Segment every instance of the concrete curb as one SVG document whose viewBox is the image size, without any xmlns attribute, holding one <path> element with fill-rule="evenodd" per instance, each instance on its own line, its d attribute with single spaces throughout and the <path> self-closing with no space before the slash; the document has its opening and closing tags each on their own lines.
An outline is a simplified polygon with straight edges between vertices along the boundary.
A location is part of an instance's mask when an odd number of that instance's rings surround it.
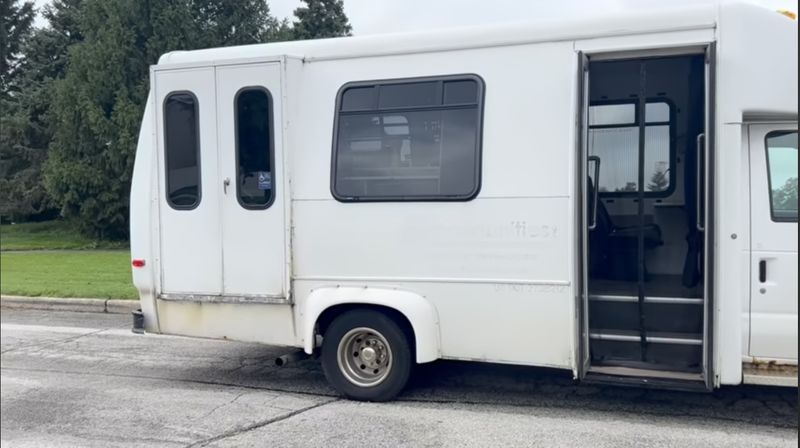
<svg viewBox="0 0 800 448">
<path fill-rule="evenodd" d="M 67 298 L 35 297 L 0 295 L 0 307 L 12 309 L 27 309 L 80 312 L 86 312 L 120 314 L 129 314 L 140 307 L 140 302 L 136 300 L 102 299 L 92 298 Z"/>
</svg>

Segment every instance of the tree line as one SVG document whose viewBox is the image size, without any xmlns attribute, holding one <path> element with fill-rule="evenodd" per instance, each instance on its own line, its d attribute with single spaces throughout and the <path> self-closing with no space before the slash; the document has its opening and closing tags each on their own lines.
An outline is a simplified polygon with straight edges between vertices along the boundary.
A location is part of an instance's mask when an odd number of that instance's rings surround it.
<svg viewBox="0 0 800 448">
<path fill-rule="evenodd" d="M 294 21 L 279 20 L 272 15 L 266 0 L 54 0 L 40 11 L 47 25 L 38 29 L 33 26 L 36 11 L 32 1 L 0 0 L 0 167 L 0 219 L 13 222 L 51 219 L 60 216 L 77 224 L 83 232 L 103 238 L 126 238 L 128 233 L 128 197 L 139 128 L 149 88 L 149 66 L 157 62 L 159 56 L 170 51 L 350 35 L 351 27 L 343 9 L 342 0 L 303 0 L 303 5 L 294 11 Z"/>
</svg>

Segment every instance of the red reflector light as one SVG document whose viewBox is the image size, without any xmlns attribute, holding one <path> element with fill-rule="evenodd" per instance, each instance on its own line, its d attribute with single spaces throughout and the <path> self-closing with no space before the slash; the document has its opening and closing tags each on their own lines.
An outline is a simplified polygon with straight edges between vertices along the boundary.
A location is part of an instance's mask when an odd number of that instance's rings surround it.
<svg viewBox="0 0 800 448">
<path fill-rule="evenodd" d="M 143 259 L 133 259 L 132 262 L 132 266 L 136 268 L 140 268 L 145 266 L 145 260 Z"/>
</svg>

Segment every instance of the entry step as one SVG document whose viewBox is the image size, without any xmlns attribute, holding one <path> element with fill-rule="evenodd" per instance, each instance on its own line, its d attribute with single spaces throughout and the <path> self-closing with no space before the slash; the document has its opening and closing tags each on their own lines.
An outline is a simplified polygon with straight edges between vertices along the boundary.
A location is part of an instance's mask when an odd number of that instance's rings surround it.
<svg viewBox="0 0 800 448">
<path fill-rule="evenodd" d="M 654 388 L 696 392 L 708 392 L 702 373 L 679 372 L 640 368 L 635 368 L 611 366 L 591 366 L 583 381 L 590 383 L 609 385 Z"/>
<path fill-rule="evenodd" d="M 589 372 L 598 374 L 618 376 L 645 378 L 655 378 L 692 381 L 703 381 L 703 377 L 701 373 L 697 372 L 687 372 L 660 370 L 653 369 L 637 368 L 618 366 L 591 366 Z"/>
<path fill-rule="evenodd" d="M 649 343 L 702 346 L 703 341 L 701 334 L 681 333 L 653 332 L 645 332 L 645 341 Z M 640 342 L 640 335 L 638 331 L 615 330 L 591 330 L 589 336 L 591 340 L 598 340 L 624 342 Z"/>
</svg>

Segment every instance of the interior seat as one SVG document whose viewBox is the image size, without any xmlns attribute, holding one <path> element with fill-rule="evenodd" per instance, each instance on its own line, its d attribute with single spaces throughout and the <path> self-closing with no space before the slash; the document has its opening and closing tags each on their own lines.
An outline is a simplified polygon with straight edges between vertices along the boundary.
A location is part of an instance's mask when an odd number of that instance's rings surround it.
<svg viewBox="0 0 800 448">
<path fill-rule="evenodd" d="M 643 232 L 645 249 L 652 249 L 663 244 L 661 228 L 655 224 L 651 224 L 628 226 L 616 226 L 602 201 L 598 199 L 597 203 L 596 226 L 590 233 L 590 275 L 597 277 L 610 277 L 622 280 L 635 280 L 638 275 L 637 262 L 638 258 L 637 253 L 639 232 Z M 588 198 L 594 198 L 594 186 L 590 177 L 588 183 Z M 590 201 L 588 211 L 590 221 L 594 213 L 594 202 Z"/>
</svg>

